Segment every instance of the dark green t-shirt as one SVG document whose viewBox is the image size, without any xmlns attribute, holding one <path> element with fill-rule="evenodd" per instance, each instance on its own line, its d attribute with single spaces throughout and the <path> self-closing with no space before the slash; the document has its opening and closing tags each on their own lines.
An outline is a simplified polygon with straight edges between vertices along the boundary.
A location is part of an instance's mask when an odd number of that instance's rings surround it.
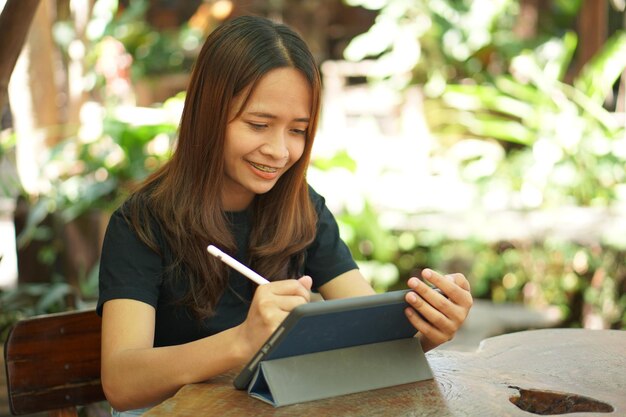
<svg viewBox="0 0 626 417">
<path fill-rule="evenodd" d="M 195 320 L 189 310 L 175 302 L 187 291 L 187 285 L 182 279 L 174 280 L 172 271 L 166 269 L 172 260 L 171 252 L 164 240 L 157 235 L 162 256 L 153 251 L 140 241 L 122 215 L 123 206 L 113 213 L 106 231 L 100 264 L 98 314 L 102 314 L 102 306 L 108 300 L 124 298 L 138 300 L 156 308 L 155 347 L 181 344 L 209 336 L 240 324 L 245 320 L 256 285 L 234 270 L 230 271 L 228 287 L 218 302 L 214 316 L 203 321 Z M 303 274 L 311 275 L 315 289 L 339 275 L 357 267 L 346 245 L 340 238 L 337 223 L 325 204 L 324 198 L 309 187 L 311 199 L 318 215 L 316 239 L 307 249 Z M 247 245 L 250 228 L 248 212 L 228 213 L 232 221 L 232 231 L 236 239 L 239 249 L 236 257 L 241 260 L 247 259 Z"/>
</svg>

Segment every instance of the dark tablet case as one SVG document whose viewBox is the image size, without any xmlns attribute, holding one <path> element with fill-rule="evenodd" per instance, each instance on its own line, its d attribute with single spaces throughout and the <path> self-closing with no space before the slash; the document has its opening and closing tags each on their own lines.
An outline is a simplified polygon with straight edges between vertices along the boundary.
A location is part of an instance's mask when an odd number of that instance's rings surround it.
<svg viewBox="0 0 626 417">
<path fill-rule="evenodd" d="M 404 314 L 404 309 L 408 306 L 404 297 L 408 290 L 402 290 L 368 296 L 308 303 L 295 308 L 236 378 L 233 383 L 237 389 L 247 389 L 251 395 L 277 406 L 431 378 L 431 373 L 418 341 L 414 336 L 416 332 Z"/>
</svg>

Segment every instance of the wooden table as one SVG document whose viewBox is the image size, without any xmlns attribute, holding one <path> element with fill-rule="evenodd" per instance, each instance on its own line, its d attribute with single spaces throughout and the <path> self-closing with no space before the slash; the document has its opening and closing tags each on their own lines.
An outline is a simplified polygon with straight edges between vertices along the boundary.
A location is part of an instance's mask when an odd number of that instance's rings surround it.
<svg viewBox="0 0 626 417">
<path fill-rule="evenodd" d="M 513 333 L 486 339 L 475 353 L 446 350 L 435 350 L 426 354 L 435 379 L 415 383 L 277 408 L 250 397 L 244 392 L 235 390 L 232 386 L 233 373 L 221 376 L 204 383 L 184 386 L 177 394 L 146 413 L 146 417 L 173 416 L 399 416 L 529 416 L 540 414 L 559 414 L 577 412 L 571 416 L 626 416 L 626 331 L 609 330 L 549 329 Z M 519 409 L 514 402 L 526 410 Z"/>
</svg>

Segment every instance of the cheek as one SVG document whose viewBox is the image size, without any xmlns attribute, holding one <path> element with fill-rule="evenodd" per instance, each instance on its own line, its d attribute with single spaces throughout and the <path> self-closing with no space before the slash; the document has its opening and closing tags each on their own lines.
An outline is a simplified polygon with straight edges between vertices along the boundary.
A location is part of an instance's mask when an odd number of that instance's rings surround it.
<svg viewBox="0 0 626 417">
<path fill-rule="evenodd" d="M 246 137 L 247 132 L 243 129 L 241 129 L 236 126 L 231 125 L 226 129 L 226 134 L 224 146 L 224 152 L 227 159 L 237 158 L 246 153 L 250 151 L 249 146 L 246 145 L 253 142 Z"/>
<path fill-rule="evenodd" d="M 296 141 L 291 142 L 290 146 L 289 147 L 289 152 L 291 165 L 295 164 L 302 156 L 304 152 L 305 146 L 305 139 L 301 139 Z"/>
</svg>

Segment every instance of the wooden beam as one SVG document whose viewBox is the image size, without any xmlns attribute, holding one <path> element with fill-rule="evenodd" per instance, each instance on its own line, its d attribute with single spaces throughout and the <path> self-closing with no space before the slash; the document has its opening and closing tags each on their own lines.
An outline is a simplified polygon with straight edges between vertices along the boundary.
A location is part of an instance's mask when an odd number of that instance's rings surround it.
<svg viewBox="0 0 626 417">
<path fill-rule="evenodd" d="M 577 53 L 576 66 L 576 73 L 579 73 L 580 69 L 601 49 L 606 41 L 608 34 L 608 5 L 607 0 L 584 0 L 578 15 L 578 23 L 579 45 Z"/>
<path fill-rule="evenodd" d="M 540 0 L 520 0 L 519 6 L 520 10 L 515 27 L 513 29 L 515 35 L 521 39 L 531 39 L 535 37 L 537 33 L 537 26 L 540 4 Z"/>
<path fill-rule="evenodd" d="M 24 44 L 32 21 L 39 4 L 41 0 L 7 0 L 0 16 L 0 31 L 3 35 L 3 40 L 0 44 L 0 112 L 7 103 L 8 93 L 8 84 L 14 67 L 22 49 Z"/>
</svg>

